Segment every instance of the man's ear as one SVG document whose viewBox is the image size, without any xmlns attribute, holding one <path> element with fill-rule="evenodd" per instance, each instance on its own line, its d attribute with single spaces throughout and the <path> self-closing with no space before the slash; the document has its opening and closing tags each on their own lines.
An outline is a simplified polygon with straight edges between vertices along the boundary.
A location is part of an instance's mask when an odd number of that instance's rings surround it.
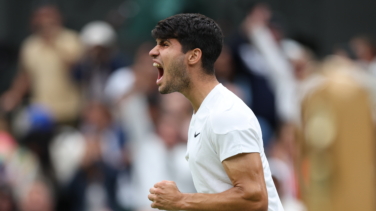
<svg viewBox="0 0 376 211">
<path fill-rule="evenodd" d="M 188 53 L 188 64 L 191 65 L 197 64 L 201 59 L 202 57 L 202 53 L 201 49 L 197 48 L 196 48 L 192 50 Z"/>
</svg>

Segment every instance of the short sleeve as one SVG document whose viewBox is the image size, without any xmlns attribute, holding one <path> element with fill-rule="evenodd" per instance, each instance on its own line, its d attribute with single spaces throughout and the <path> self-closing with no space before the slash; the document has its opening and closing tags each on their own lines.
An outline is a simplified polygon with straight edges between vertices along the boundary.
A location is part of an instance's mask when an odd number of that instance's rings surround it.
<svg viewBox="0 0 376 211">
<path fill-rule="evenodd" d="M 81 56 L 83 51 L 83 47 L 76 32 L 69 30 L 65 29 L 62 35 L 59 40 L 56 40 L 56 44 L 58 49 L 59 49 L 59 53 L 65 60 L 73 63 L 77 61 Z"/>
<path fill-rule="evenodd" d="M 250 128 L 249 129 L 239 130 L 234 130 L 224 134 L 213 133 L 212 142 L 214 146 L 215 150 L 219 157 L 222 163 L 226 159 L 235 155 L 243 153 L 260 153 L 262 147 L 256 132 Z"/>
</svg>

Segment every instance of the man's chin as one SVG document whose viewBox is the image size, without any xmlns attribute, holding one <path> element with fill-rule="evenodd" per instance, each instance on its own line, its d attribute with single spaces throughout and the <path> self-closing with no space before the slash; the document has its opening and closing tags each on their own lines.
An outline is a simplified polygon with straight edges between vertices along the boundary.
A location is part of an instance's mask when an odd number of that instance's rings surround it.
<svg viewBox="0 0 376 211">
<path fill-rule="evenodd" d="M 160 94 L 168 94 L 168 90 L 166 89 L 165 89 L 162 85 L 158 87 L 158 90 Z"/>
<path fill-rule="evenodd" d="M 169 94 L 174 92 L 176 92 L 168 87 L 163 87 L 162 85 L 160 86 L 159 86 L 158 90 L 160 94 Z"/>
</svg>

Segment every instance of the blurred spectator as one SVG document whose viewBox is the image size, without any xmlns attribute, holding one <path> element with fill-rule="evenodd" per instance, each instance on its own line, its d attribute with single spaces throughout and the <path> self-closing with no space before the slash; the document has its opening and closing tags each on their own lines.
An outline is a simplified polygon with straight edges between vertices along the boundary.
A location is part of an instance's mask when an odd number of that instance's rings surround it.
<svg viewBox="0 0 376 211">
<path fill-rule="evenodd" d="M 214 66 L 216 76 L 219 82 L 223 84 L 228 89 L 233 92 L 239 97 L 244 100 L 244 94 L 240 87 L 237 83 L 237 79 L 235 76 L 235 67 L 231 53 L 229 47 L 225 45 L 224 47 L 223 45 L 222 51 L 219 57 L 215 63 Z"/>
<path fill-rule="evenodd" d="M 59 187 L 65 187 L 69 183 L 79 167 L 80 167 L 85 151 L 86 143 L 85 138 L 81 132 L 73 128 L 68 127 L 61 129 L 56 136 L 52 141 L 49 147 L 49 152 L 51 155 L 51 161 L 57 182 Z"/>
<path fill-rule="evenodd" d="M 192 114 L 192 109 L 188 101 L 181 94 L 176 93 L 168 95 L 158 95 L 149 98 L 149 111 L 151 120 L 155 125 L 155 131 L 146 131 L 141 140 L 136 140 L 137 142 L 133 144 L 132 151 L 132 162 L 131 175 L 122 174 L 118 182 L 120 189 L 118 193 L 118 199 L 122 206 L 129 209 L 132 208 L 138 210 L 150 210 L 149 201 L 143 195 L 147 194 L 150 185 L 159 180 L 170 179 L 176 181 L 180 189 L 185 192 L 195 192 L 188 166 L 184 158 L 186 151 L 186 146 L 188 125 Z"/>
<path fill-rule="evenodd" d="M 85 52 L 83 57 L 75 67 L 74 70 L 74 75 L 77 81 L 80 82 L 83 93 L 85 99 L 91 100 L 102 101 L 104 100 L 104 90 L 106 82 L 111 73 L 127 64 L 125 56 L 119 53 L 115 47 L 117 38 L 116 33 L 112 27 L 107 23 L 103 21 L 93 21 L 84 26 L 81 32 L 81 39 L 85 47 Z"/>
<path fill-rule="evenodd" d="M 192 107 L 188 100 L 182 95 L 178 93 L 173 93 L 170 95 L 159 95 L 160 101 L 158 105 L 159 111 L 160 109 L 159 113 L 162 113 L 165 115 L 169 115 L 170 116 L 177 121 L 178 125 L 184 123 L 184 121 L 190 121 L 191 117 L 192 117 L 193 111 Z M 160 119 L 160 114 L 159 115 L 155 123 L 157 123 L 158 119 L 159 117 Z M 182 140 L 186 141 L 188 140 L 184 139 Z"/>
<path fill-rule="evenodd" d="M 267 5 L 261 4 L 257 4 L 248 15 L 243 23 L 243 26 L 250 40 L 261 57 L 261 59 L 264 63 L 264 67 L 258 70 L 265 76 L 272 87 L 276 97 L 276 111 L 281 122 L 290 122 L 293 118 L 296 107 L 294 95 L 296 88 L 296 86 L 293 74 L 293 68 L 287 57 L 283 47 L 288 43 L 294 42 L 285 37 L 283 25 L 276 18 L 274 19 L 271 11 Z M 250 57 L 250 62 L 252 61 Z"/>
<path fill-rule="evenodd" d="M 55 132 L 55 125 L 52 114 L 47 110 L 40 106 L 35 105 L 31 105 L 20 112 L 17 120 L 18 124 L 22 124 L 23 128 L 19 130 L 23 130 L 23 134 L 18 137 L 20 143 L 25 147 L 33 152 L 38 158 L 42 168 L 43 173 L 48 175 L 52 175 L 51 163 L 50 156 L 48 149 Z"/>
<path fill-rule="evenodd" d="M 36 181 L 29 185 L 24 192 L 20 202 L 21 206 L 21 211 L 54 211 L 54 193 L 51 187 L 45 182 L 41 180 L 36 180 Z"/>
<path fill-rule="evenodd" d="M 5 179 L 7 183 L 11 184 L 12 187 L 16 195 L 19 196 L 29 184 L 31 184 L 40 174 L 40 166 L 38 160 L 34 154 L 28 150 L 24 148 L 18 147 L 12 152 L 10 157 L 5 163 Z"/>
<path fill-rule="evenodd" d="M 293 69 L 293 75 L 295 80 L 298 85 L 304 81 L 309 77 L 315 72 L 317 67 L 316 63 L 317 63 L 314 55 L 312 51 L 306 47 L 297 42 L 293 40 L 285 40 L 281 43 L 282 45 L 282 49 L 288 60 L 290 62 Z M 299 88 L 296 89 L 299 90 Z"/>
<path fill-rule="evenodd" d="M 0 163 L 4 163 L 4 162 L 8 161 L 8 160 L 14 151 L 15 149 L 16 151 L 17 145 L 16 140 L 10 135 L 7 129 L 7 127 L 8 127 L 4 119 L 1 118 L 1 115 L 0 117 Z"/>
<path fill-rule="evenodd" d="M 3 184 L 1 184 L 0 187 L 0 210 L 3 211 L 18 211 L 18 208 L 14 194 L 10 186 Z"/>
<path fill-rule="evenodd" d="M 53 115 L 54 119 L 58 122 L 63 123 L 70 122 L 75 120 L 80 105 L 78 92 L 70 76 L 71 67 L 81 55 L 81 45 L 76 33 L 63 27 L 61 15 L 56 7 L 51 5 L 46 5 L 40 7 L 34 11 L 31 20 L 31 25 L 33 32 L 23 43 L 20 56 L 20 71 L 13 84 L 9 90 L 1 96 L 1 108 L 6 111 L 11 111 L 18 105 L 26 93 L 30 91 L 32 96 L 32 103 L 40 105 Z"/>
<path fill-rule="evenodd" d="M 37 157 L 31 152 L 26 148 L 20 146 L 13 137 L 7 130 L 8 126 L 4 120 L 0 117 L 0 183 L 7 185 L 12 189 L 13 194 L 17 197 L 21 196 L 25 188 L 35 180 L 40 174 L 40 166 Z"/>
<path fill-rule="evenodd" d="M 374 76 L 376 76 L 376 44 L 375 40 L 371 37 L 366 35 L 362 36 L 358 36 L 353 38 L 350 42 L 352 49 L 355 53 L 356 59 L 361 68 L 372 74 Z"/>
<path fill-rule="evenodd" d="M 63 189 L 65 189 L 65 198 L 70 204 L 70 210 L 88 210 L 92 211 L 109 209 L 110 210 L 117 210 L 116 194 L 117 190 L 116 183 L 117 174 L 124 164 L 123 157 L 125 140 L 122 131 L 116 125 L 113 120 L 110 112 L 104 104 L 96 102 L 90 102 L 83 111 L 82 120 L 80 130 L 84 137 L 84 151 L 76 151 L 76 159 L 72 159 L 77 162 L 80 157 L 81 159 L 79 167 L 74 162 L 71 167 L 67 167 L 68 172 L 68 176 L 72 176 L 71 171 L 75 169 L 75 172 Z M 70 152 L 66 151 L 60 155 L 70 156 Z M 78 138 L 77 134 L 69 138 Z"/>
<path fill-rule="evenodd" d="M 157 118 L 159 111 L 158 103 L 160 98 L 155 94 L 157 90 L 155 82 L 157 77 L 157 72 L 152 65 L 152 61 L 148 54 L 153 45 L 147 42 L 139 46 L 134 58 L 134 64 L 128 67 L 124 67 L 117 70 L 109 77 L 105 90 L 106 96 L 114 107 L 115 117 L 122 123 L 122 128 L 126 133 L 129 141 L 127 147 L 130 154 L 126 158 L 131 164 L 130 168 L 122 170 L 118 179 L 118 191 L 117 198 L 123 209 L 127 210 L 135 208 L 136 200 L 144 200 L 142 196 L 135 193 L 133 176 L 135 167 L 137 160 L 136 155 L 140 154 L 141 147 L 148 143 L 150 138 L 150 134 L 154 134 L 154 123 Z M 146 156 L 153 156 L 149 152 Z M 144 177 L 152 175 L 149 173 Z"/>
<path fill-rule="evenodd" d="M 84 111 L 83 117 L 83 121 L 81 125 L 81 130 L 84 135 L 94 135 L 99 139 L 100 143 L 102 158 L 106 163 L 114 168 L 119 168 L 122 164 L 122 156 L 123 150 L 125 143 L 125 135 L 120 127 L 113 119 L 109 109 L 106 105 L 97 102 L 93 102 L 88 104 Z"/>
<path fill-rule="evenodd" d="M 287 125 L 292 123 L 298 125 L 302 122 L 300 120 L 301 110 L 301 101 L 305 93 L 307 85 L 308 86 L 317 79 L 317 69 L 318 63 L 315 58 L 312 52 L 307 48 L 296 42 L 292 40 L 285 40 L 282 44 L 282 48 L 285 54 L 293 69 L 293 77 L 295 85 L 294 84 L 295 89 L 293 93 L 294 97 L 290 100 L 293 100 L 290 102 L 293 109 L 291 111 L 291 116 Z"/>
<path fill-rule="evenodd" d="M 148 194 L 149 188 L 158 181 L 163 180 L 168 180 L 175 181 L 177 185 L 182 192 L 195 192 L 192 179 L 189 170 L 188 164 L 184 158 L 186 151 L 186 143 L 182 142 L 180 138 L 180 129 L 182 126 L 171 114 L 162 114 L 158 120 L 156 127 L 156 134 L 152 133 L 145 137 L 144 141 L 138 145 L 137 151 L 134 152 L 133 161 L 132 186 L 134 191 L 132 195 L 133 201 L 133 206 L 138 210 L 150 210 L 150 202 L 147 198 L 143 197 Z"/>
<path fill-rule="evenodd" d="M 277 126 L 279 120 L 278 111 L 278 103 L 276 99 L 275 86 L 271 80 L 270 67 L 261 49 L 259 49 L 252 33 L 252 32 L 256 31 L 252 28 L 260 29 L 267 34 L 266 43 L 275 42 L 270 36 L 270 32 L 267 28 L 270 17 L 270 11 L 265 5 L 260 5 L 253 8 L 243 21 L 241 28 L 233 37 L 230 46 L 233 54 L 236 73 L 235 74 L 238 80 L 237 82 L 244 94 L 243 98 L 246 104 L 250 107 L 257 117 L 262 129 L 264 144 L 265 148 L 267 148 L 270 141 Z"/>
<path fill-rule="evenodd" d="M 289 189 L 288 185 L 290 181 L 291 175 L 293 172 L 286 163 L 282 160 L 274 158 L 269 158 L 269 164 L 271 171 L 273 180 L 278 192 L 278 194 L 280 198 L 285 211 L 307 211 L 307 210 L 303 203 L 296 198 L 289 194 L 288 193 Z"/>
<path fill-rule="evenodd" d="M 139 47 L 135 55 L 134 64 L 129 67 L 121 68 L 116 71 L 110 76 L 105 89 L 106 95 L 115 107 L 118 115 L 117 116 L 123 125 L 123 129 L 127 134 L 132 145 L 144 140 L 144 136 L 155 130 L 154 129 L 153 122 L 149 113 L 148 98 L 154 96 L 157 91 L 156 83 L 157 73 L 148 54 L 153 45 L 147 41 Z"/>
<path fill-rule="evenodd" d="M 269 156 L 272 159 L 277 159 L 284 163 L 285 167 L 284 167 L 288 172 L 288 176 L 284 177 L 283 183 L 284 191 L 283 195 L 294 198 L 298 198 L 298 181 L 295 175 L 296 164 L 297 160 L 298 152 L 299 151 L 297 137 L 296 139 L 297 134 L 296 130 L 294 126 L 290 124 L 283 124 L 279 129 L 277 133 L 277 140 L 275 141 L 270 149 Z"/>
<path fill-rule="evenodd" d="M 117 210 L 117 206 L 115 194 L 116 192 L 116 182 L 117 170 L 105 163 L 101 157 L 101 145 L 99 140 L 94 136 L 88 137 L 86 139 L 86 144 L 85 153 L 80 167 L 76 172 L 65 190 L 66 201 L 70 204 L 69 210 L 75 211 L 88 210 L 92 211 L 103 210 Z"/>
</svg>

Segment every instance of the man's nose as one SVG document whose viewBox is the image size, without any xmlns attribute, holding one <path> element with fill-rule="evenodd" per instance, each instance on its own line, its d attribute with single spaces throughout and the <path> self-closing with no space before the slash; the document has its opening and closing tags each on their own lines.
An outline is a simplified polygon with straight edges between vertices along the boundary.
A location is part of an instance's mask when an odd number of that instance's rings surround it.
<svg viewBox="0 0 376 211">
<path fill-rule="evenodd" d="M 149 55 L 150 56 L 154 58 L 154 57 L 158 56 L 159 53 L 157 49 L 157 46 L 154 47 L 154 48 L 150 50 Z"/>
</svg>

